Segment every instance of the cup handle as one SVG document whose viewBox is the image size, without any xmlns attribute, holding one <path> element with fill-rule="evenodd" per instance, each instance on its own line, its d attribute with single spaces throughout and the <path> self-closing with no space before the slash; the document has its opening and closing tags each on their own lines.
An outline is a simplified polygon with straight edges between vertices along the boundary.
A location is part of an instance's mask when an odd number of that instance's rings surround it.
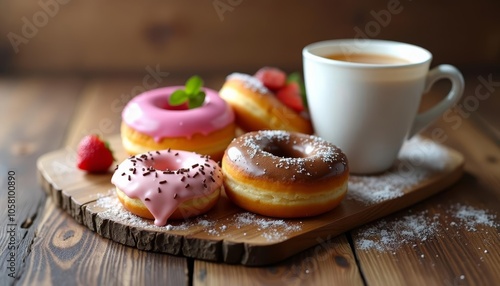
<svg viewBox="0 0 500 286">
<path fill-rule="evenodd" d="M 441 79 L 446 78 L 450 80 L 452 84 L 451 89 L 445 99 L 444 99 L 429 110 L 416 116 L 408 138 L 410 138 L 422 130 L 422 129 L 435 120 L 447 110 L 450 108 L 459 100 L 463 93 L 464 87 L 464 80 L 462 75 L 458 69 L 450 65 L 443 64 L 432 69 L 427 75 L 425 86 L 425 92 L 428 92 L 435 82 Z"/>
</svg>

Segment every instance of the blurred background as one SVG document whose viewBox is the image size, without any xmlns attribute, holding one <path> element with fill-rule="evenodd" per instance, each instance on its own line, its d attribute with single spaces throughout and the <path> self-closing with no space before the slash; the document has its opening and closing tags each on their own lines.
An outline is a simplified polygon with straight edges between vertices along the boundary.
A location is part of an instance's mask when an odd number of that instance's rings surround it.
<svg viewBox="0 0 500 286">
<path fill-rule="evenodd" d="M 212 0 L 190 1 L 162 1 L 156 0 L 134 1 L 60 0 L 14 1 L 1 0 L 0 5 L 0 71 L 5 74 L 76 74 L 91 75 L 131 73 L 144 74 L 147 67 L 156 67 L 162 71 L 177 74 L 247 72 L 252 73 L 264 65 L 277 66 L 287 71 L 302 70 L 301 50 L 307 44 L 321 40 L 339 38 L 377 38 L 407 42 L 427 48 L 434 54 L 433 66 L 442 63 L 450 63 L 463 70 L 486 69 L 493 71 L 500 67 L 500 2 L 496 0 L 458 1 L 446 0 L 436 1 L 430 0 L 318 1 Z"/>
</svg>

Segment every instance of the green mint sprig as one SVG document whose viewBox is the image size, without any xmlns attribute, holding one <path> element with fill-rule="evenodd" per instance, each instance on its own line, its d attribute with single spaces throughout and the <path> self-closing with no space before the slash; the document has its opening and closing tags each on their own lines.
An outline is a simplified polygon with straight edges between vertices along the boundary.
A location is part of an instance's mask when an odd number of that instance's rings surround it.
<svg viewBox="0 0 500 286">
<path fill-rule="evenodd" d="M 189 78 L 185 84 L 185 88 L 174 91 L 171 95 L 169 99 L 169 105 L 176 106 L 184 104 L 187 100 L 189 109 L 193 109 L 202 106 L 205 100 L 205 96 L 206 96 L 205 92 L 201 89 L 203 86 L 203 81 L 200 77 L 195 75 Z"/>
</svg>

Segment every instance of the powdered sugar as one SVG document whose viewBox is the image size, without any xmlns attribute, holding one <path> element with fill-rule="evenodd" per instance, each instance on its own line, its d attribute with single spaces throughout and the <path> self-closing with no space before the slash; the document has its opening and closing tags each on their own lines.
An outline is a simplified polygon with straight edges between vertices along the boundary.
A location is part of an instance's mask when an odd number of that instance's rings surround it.
<svg viewBox="0 0 500 286">
<path fill-rule="evenodd" d="M 260 80 L 253 76 L 247 74 L 241 73 L 233 73 L 229 75 L 228 75 L 226 79 L 227 80 L 238 80 L 242 81 L 245 87 L 251 90 L 258 92 L 262 94 L 267 94 L 271 92 L 263 85 L 263 84 Z"/>
<path fill-rule="evenodd" d="M 122 205 L 118 199 L 113 193 L 108 196 L 103 196 L 99 198 L 96 202 L 96 206 L 106 209 L 98 214 L 101 218 L 106 219 L 113 220 L 113 221 L 128 225 L 132 225 L 136 227 L 141 227 L 146 229 L 155 230 L 173 230 L 180 231 L 189 229 L 190 224 L 186 222 L 177 222 L 161 227 L 155 225 L 150 221 L 137 216 L 124 209 Z"/>
<path fill-rule="evenodd" d="M 377 203 L 403 196 L 403 190 L 413 185 L 393 173 L 389 173 L 375 178 L 373 177 L 351 176 L 349 180 L 347 199 L 350 199 L 360 201 L 368 205 Z"/>
<path fill-rule="evenodd" d="M 308 145 L 304 147 L 309 149 L 304 151 L 307 153 L 311 153 L 311 149 L 315 149 L 314 157 L 319 158 L 326 163 L 331 163 L 339 159 L 344 159 L 340 157 L 340 150 L 331 144 L 319 137 L 311 135 L 304 138 L 297 138 L 302 141 L 300 143 L 296 141 L 290 142 L 291 138 L 291 134 L 288 132 L 280 130 L 264 130 L 254 134 L 251 136 L 244 136 L 239 139 L 243 140 L 242 145 L 249 148 L 249 157 L 254 158 L 255 156 L 276 157 L 277 160 L 276 165 L 282 167 L 305 163 L 307 158 L 295 157 L 286 157 L 276 156 L 262 147 L 267 146 L 273 143 L 281 143 L 287 145 L 297 145 L 303 143 Z"/>
<path fill-rule="evenodd" d="M 361 176 L 351 175 L 349 181 L 347 199 L 360 201 L 367 205 L 379 203 L 388 200 L 403 196 L 405 191 L 414 187 L 435 175 L 444 170 L 449 159 L 447 155 L 447 150 L 441 146 L 428 140 L 423 139 L 420 137 L 415 137 L 405 143 L 393 168 L 382 174 L 371 176 Z"/>
<path fill-rule="evenodd" d="M 477 231 L 478 225 L 482 225 L 492 227 L 497 227 L 500 225 L 495 222 L 497 215 L 489 213 L 485 210 L 476 209 L 472 207 L 459 204 L 455 204 L 450 211 L 453 217 L 459 220 L 459 223 L 466 227 L 468 231 Z"/>
<path fill-rule="evenodd" d="M 360 237 L 356 242 L 359 248 L 363 250 L 370 249 L 374 249 L 379 251 L 394 250 L 403 245 L 420 241 L 425 241 L 434 236 L 439 226 L 438 218 L 436 217 L 428 218 L 428 212 L 422 212 L 418 214 L 408 215 L 396 220 L 390 221 L 382 219 L 370 226 L 363 228 L 360 233 Z"/>
<path fill-rule="evenodd" d="M 257 215 L 250 213 L 247 212 L 243 213 L 235 214 L 234 219 L 235 225 L 238 229 L 247 226 L 256 226 L 258 231 L 262 232 L 261 236 L 270 241 L 277 241 L 286 239 L 289 234 L 300 231 L 302 228 L 302 222 L 286 222 L 280 219 L 274 219 L 259 217 Z"/>
<path fill-rule="evenodd" d="M 465 229 L 466 231 L 477 232 L 480 225 L 482 231 L 486 228 L 496 228 L 500 227 L 496 214 L 491 213 L 487 210 L 474 208 L 475 207 L 460 204 L 456 204 L 449 207 L 443 211 L 432 214 L 426 210 L 411 214 L 395 219 L 382 219 L 372 224 L 362 227 L 356 232 L 357 238 L 355 241 L 358 249 L 363 250 L 394 251 L 406 245 L 412 245 L 413 247 L 428 240 L 451 234 L 458 236 L 460 235 L 453 230 Z"/>
<path fill-rule="evenodd" d="M 298 180 L 305 182 L 311 182 L 312 178 L 320 178 L 324 174 L 329 172 L 336 175 L 341 174 L 347 169 L 347 160 L 344 154 L 334 145 L 316 136 L 292 133 L 280 130 L 262 130 L 257 132 L 248 133 L 237 138 L 232 142 L 228 148 L 228 159 L 239 167 L 247 172 L 252 172 L 255 176 L 266 174 L 274 179 L 292 178 L 293 181 Z"/>
<path fill-rule="evenodd" d="M 96 202 L 96 206 L 104 209 L 106 209 L 98 214 L 102 219 L 108 219 L 123 224 L 155 231 L 192 231 L 197 232 L 201 231 L 211 236 L 224 237 L 233 237 L 235 232 L 229 230 L 246 228 L 254 234 L 257 229 L 259 236 L 268 241 L 281 241 L 287 239 L 289 235 L 302 230 L 302 222 L 298 221 L 288 222 L 284 220 L 262 217 L 255 214 L 246 212 L 238 213 L 222 218 L 212 218 L 208 215 L 204 215 L 182 221 L 170 221 L 166 226 L 160 227 L 153 224 L 151 220 L 144 219 L 135 215 L 124 209 L 112 190 L 106 195 L 101 195 Z"/>
</svg>

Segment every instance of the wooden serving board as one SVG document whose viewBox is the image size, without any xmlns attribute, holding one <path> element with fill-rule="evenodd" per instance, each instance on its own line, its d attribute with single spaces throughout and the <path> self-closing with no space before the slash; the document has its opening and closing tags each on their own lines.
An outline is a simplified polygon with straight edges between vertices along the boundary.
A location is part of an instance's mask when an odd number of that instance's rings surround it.
<svg viewBox="0 0 500 286">
<path fill-rule="evenodd" d="M 464 159 L 458 152 L 418 137 L 406 143 L 401 152 L 398 160 L 392 169 L 385 173 L 374 176 L 351 176 L 349 180 L 349 190 L 346 199 L 334 210 L 325 214 L 310 218 L 284 220 L 264 217 L 247 212 L 235 206 L 223 195 L 216 206 L 208 214 L 185 221 L 171 221 L 166 227 L 156 227 L 152 222 L 133 215 L 123 209 L 114 194 L 114 186 L 110 183 L 111 173 L 97 175 L 87 174 L 76 168 L 76 151 L 68 148 L 43 155 L 37 162 L 40 182 L 44 189 L 52 198 L 56 205 L 67 211 L 75 220 L 101 235 L 114 241 L 143 250 L 172 254 L 219 262 L 248 265 L 263 265 L 278 262 L 310 247 L 321 244 L 342 233 L 407 207 L 435 194 L 451 185 L 459 179 L 463 172 Z M 116 136 L 109 141 L 119 162 L 127 157 L 121 146 L 120 138 Z"/>
</svg>

